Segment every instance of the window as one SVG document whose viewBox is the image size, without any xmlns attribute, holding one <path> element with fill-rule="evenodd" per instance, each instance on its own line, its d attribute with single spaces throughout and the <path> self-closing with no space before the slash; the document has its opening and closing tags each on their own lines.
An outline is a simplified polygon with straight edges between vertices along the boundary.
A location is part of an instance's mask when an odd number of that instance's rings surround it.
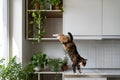
<svg viewBox="0 0 120 80">
<path fill-rule="evenodd" d="M 1 0 L 0 1 L 0 25 L 1 23 L 0 30 L 0 58 L 3 57 L 2 51 L 3 53 L 3 46 L 2 48 L 3 43 L 2 45 L 3 39 L 2 41 L 3 34 L 3 30 L 2 32 L 3 28 L 2 25 L 3 27 L 3 15 L 2 17 L 3 13 L 2 11 L 3 11 L 2 7 L 3 9 L 3 3 L 2 5 L 3 1 Z"/>
<path fill-rule="evenodd" d="M 1 58 L 5 57 L 3 58 L 8 59 L 8 38 L 9 40 L 8 31 L 8 14 L 7 16 L 8 12 L 8 8 L 6 7 L 8 7 L 7 2 L 9 0 L 0 0 L 0 58 Z"/>
</svg>

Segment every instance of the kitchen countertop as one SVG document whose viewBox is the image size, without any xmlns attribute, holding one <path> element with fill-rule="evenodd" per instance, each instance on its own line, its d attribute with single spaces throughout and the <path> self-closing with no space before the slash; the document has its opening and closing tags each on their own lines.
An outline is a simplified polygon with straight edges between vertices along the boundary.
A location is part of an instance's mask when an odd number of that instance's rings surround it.
<svg viewBox="0 0 120 80">
<path fill-rule="evenodd" d="M 79 72 L 74 73 L 72 72 L 74 71 L 70 70 L 63 72 L 65 78 L 70 78 L 83 77 L 98 77 L 96 78 L 101 77 L 120 77 L 120 69 L 83 69 L 82 71 L 81 69 L 82 73 L 77 73 Z M 76 71 L 77 71 L 77 70 L 76 69 Z"/>
<path fill-rule="evenodd" d="M 81 69 L 82 73 L 76 72 L 77 73 L 73 73 L 73 70 L 69 70 L 62 72 L 52 72 L 48 70 L 44 71 L 36 72 L 34 72 L 38 74 L 38 78 L 40 75 L 41 74 L 57 74 L 55 73 L 59 74 L 62 74 L 64 78 L 77 78 L 81 77 L 86 78 L 102 78 L 115 77 L 119 77 L 120 79 L 120 69 L 82 69 L 82 71 Z"/>
</svg>

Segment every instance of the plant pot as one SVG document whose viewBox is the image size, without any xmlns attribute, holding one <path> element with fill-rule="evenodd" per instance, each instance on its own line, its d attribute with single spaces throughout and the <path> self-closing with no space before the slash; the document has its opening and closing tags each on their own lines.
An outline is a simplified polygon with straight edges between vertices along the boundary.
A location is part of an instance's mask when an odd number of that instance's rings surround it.
<svg viewBox="0 0 120 80">
<path fill-rule="evenodd" d="M 55 5 L 55 10 L 60 10 L 60 6 L 59 5 Z"/>
<path fill-rule="evenodd" d="M 61 67 L 61 70 L 64 71 L 68 70 L 68 66 L 66 62 L 65 65 L 64 63 Z"/>
<path fill-rule="evenodd" d="M 34 71 L 39 72 L 41 70 L 40 67 L 41 66 L 36 66 L 38 67 L 33 68 Z"/>
<path fill-rule="evenodd" d="M 39 3 L 35 3 L 34 5 L 34 9 L 39 10 L 40 8 L 40 4 Z"/>
<path fill-rule="evenodd" d="M 56 5 L 52 6 L 53 10 L 60 10 L 60 6 L 59 5 Z"/>
</svg>

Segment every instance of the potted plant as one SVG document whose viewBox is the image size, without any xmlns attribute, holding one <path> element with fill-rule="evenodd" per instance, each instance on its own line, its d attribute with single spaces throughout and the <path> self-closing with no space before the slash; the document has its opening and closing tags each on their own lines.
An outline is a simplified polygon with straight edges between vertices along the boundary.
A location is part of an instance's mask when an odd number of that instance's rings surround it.
<svg viewBox="0 0 120 80">
<path fill-rule="evenodd" d="M 46 63 L 47 59 L 46 56 L 47 58 L 46 54 L 42 54 L 42 52 L 38 52 L 34 54 L 31 59 L 31 64 L 33 67 L 35 71 L 39 71 L 45 68 L 43 67 L 45 66 L 47 62 Z"/>
<path fill-rule="evenodd" d="M 30 62 L 26 64 L 23 69 L 26 75 L 26 80 L 37 80 L 37 74 L 34 74 L 33 65 L 32 66 L 31 62 Z"/>
<path fill-rule="evenodd" d="M 32 18 L 29 22 L 29 25 L 30 23 L 33 27 L 33 31 L 34 29 L 33 33 L 34 31 L 33 37 L 37 39 L 38 42 L 40 42 L 42 37 L 45 33 L 45 29 L 43 28 L 44 22 L 46 18 L 46 15 L 45 17 L 44 12 L 39 11 L 41 10 L 38 10 L 34 11 L 30 11 L 29 14 L 30 14 Z"/>
<path fill-rule="evenodd" d="M 64 61 L 60 58 L 49 58 L 48 61 L 48 67 L 49 67 L 51 71 L 60 71 L 61 70 L 61 66 L 63 62 Z"/>
<path fill-rule="evenodd" d="M 63 1 L 61 0 L 50 0 L 50 3 L 53 7 L 53 9 L 60 10 L 58 9 L 62 10 L 63 8 L 63 3 L 62 5 Z"/>
<path fill-rule="evenodd" d="M 47 0 L 32 0 L 31 3 L 33 6 L 33 8 L 37 10 L 42 9 L 46 9 L 46 4 Z"/>
<path fill-rule="evenodd" d="M 68 60 L 67 56 L 65 56 L 61 67 L 61 70 L 64 71 L 68 70 L 68 66 L 67 63 L 68 65 Z"/>
<path fill-rule="evenodd" d="M 31 3 L 33 6 L 33 8 L 38 10 L 39 8 L 40 10 L 40 4 L 41 0 L 32 0 Z"/>
<path fill-rule="evenodd" d="M 23 68 L 21 63 L 17 63 L 16 60 L 16 56 L 15 56 L 11 58 L 10 59 L 9 61 L 6 65 L 6 67 L 4 63 L 5 59 L 3 57 L 0 61 L 0 80 L 33 80 L 37 78 L 37 75 L 34 74 L 33 68 L 31 64 L 29 63 L 25 66 Z"/>
<path fill-rule="evenodd" d="M 6 66 L 4 65 L 6 64 L 2 63 L 0 65 L 0 79 L 5 80 L 26 80 L 27 79 L 26 76 L 28 74 L 25 73 L 23 68 L 22 67 L 21 63 L 17 63 L 15 59 L 17 58 L 15 57 L 13 57 L 13 59 L 12 57 Z M 0 62 L 3 62 L 4 59 L 1 59 Z"/>
</svg>

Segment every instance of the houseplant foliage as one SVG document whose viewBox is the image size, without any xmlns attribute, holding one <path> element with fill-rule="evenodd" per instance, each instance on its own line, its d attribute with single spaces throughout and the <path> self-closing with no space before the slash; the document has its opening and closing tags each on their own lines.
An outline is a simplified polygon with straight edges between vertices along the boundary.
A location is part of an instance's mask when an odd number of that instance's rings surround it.
<svg viewBox="0 0 120 80">
<path fill-rule="evenodd" d="M 59 9 L 63 11 L 63 3 L 62 5 L 63 1 L 61 0 L 50 0 L 50 4 L 52 5 L 54 9 Z"/>
<path fill-rule="evenodd" d="M 61 65 L 63 64 L 63 60 L 60 58 L 49 58 L 48 61 L 48 65 L 51 71 L 60 71 L 61 69 Z"/>
<path fill-rule="evenodd" d="M 26 80 L 37 80 L 37 74 L 34 74 L 34 72 L 32 64 L 30 62 L 27 64 L 26 65 L 23 69 L 25 73 L 26 77 Z"/>
<path fill-rule="evenodd" d="M 45 21 L 46 17 L 44 14 L 44 12 L 39 11 L 41 10 L 38 10 L 34 11 L 30 11 L 29 14 L 31 14 L 32 20 L 28 23 L 32 25 L 34 29 L 33 30 L 34 32 L 33 37 L 37 39 L 38 42 L 40 42 L 42 37 L 45 33 L 45 30 L 43 26 Z"/>
<path fill-rule="evenodd" d="M 37 77 L 36 76 L 34 73 L 32 65 L 29 63 L 24 67 L 23 68 L 21 63 L 17 63 L 16 60 L 16 56 L 15 56 L 11 58 L 10 58 L 9 62 L 5 65 L 4 63 L 5 59 L 3 57 L 0 61 L 0 80 L 33 80 Z"/>
<path fill-rule="evenodd" d="M 27 74 L 25 73 L 23 67 L 22 69 L 21 63 L 17 63 L 15 59 L 16 59 L 16 57 L 12 57 L 14 58 L 11 58 L 6 67 L 5 64 L 1 63 L 0 66 L 0 72 L 1 70 L 0 75 L 0 79 L 3 80 L 8 80 L 6 79 L 11 80 L 27 80 L 26 77 Z M 4 59 L 1 59 L 1 61 L 2 63 Z"/>
<path fill-rule="evenodd" d="M 32 5 L 34 9 L 38 10 L 39 9 L 46 9 L 46 4 L 47 0 L 32 0 L 31 2 L 31 6 Z"/>
<path fill-rule="evenodd" d="M 68 70 L 68 66 L 67 63 L 68 65 L 68 60 L 67 56 L 65 56 L 61 67 L 62 71 L 64 71 Z"/>
<path fill-rule="evenodd" d="M 37 68 L 35 67 L 42 69 L 44 69 L 44 65 L 45 66 L 47 62 L 45 61 L 47 61 L 47 57 L 45 53 L 44 55 L 42 52 L 38 52 L 34 54 L 31 59 L 31 64 L 35 70 Z M 39 70 L 38 69 L 38 71 L 39 71 Z"/>
</svg>

